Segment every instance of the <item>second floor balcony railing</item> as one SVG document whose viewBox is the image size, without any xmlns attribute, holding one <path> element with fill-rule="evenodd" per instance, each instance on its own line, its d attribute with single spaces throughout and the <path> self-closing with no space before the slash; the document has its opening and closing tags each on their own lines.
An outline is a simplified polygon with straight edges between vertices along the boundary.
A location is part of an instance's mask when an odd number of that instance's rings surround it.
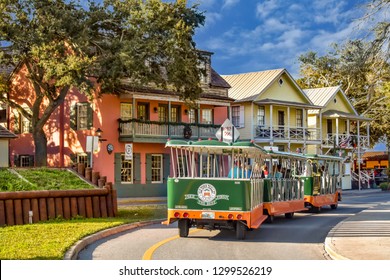
<svg viewBox="0 0 390 280">
<path fill-rule="evenodd" d="M 119 119 L 119 138 L 125 140 L 129 138 L 149 138 L 160 139 L 161 141 L 165 141 L 169 138 L 174 139 L 202 139 L 215 138 L 215 134 L 221 125 L 190 123 L 159 122 L 157 121 L 145 121 L 136 119 L 124 120 Z"/>
<path fill-rule="evenodd" d="M 271 126 L 262 125 L 260 126 L 258 125 L 254 127 L 255 137 L 256 139 L 273 140 L 300 141 L 320 141 L 320 128 L 297 127 L 277 126 L 269 127 Z"/>
<path fill-rule="evenodd" d="M 352 148 L 356 148 L 359 144 L 361 148 L 369 148 L 369 136 L 363 135 L 348 134 L 338 134 L 328 133 L 324 139 L 323 142 L 323 146 L 328 147 Z M 338 141 L 335 140 L 338 139 Z"/>
</svg>

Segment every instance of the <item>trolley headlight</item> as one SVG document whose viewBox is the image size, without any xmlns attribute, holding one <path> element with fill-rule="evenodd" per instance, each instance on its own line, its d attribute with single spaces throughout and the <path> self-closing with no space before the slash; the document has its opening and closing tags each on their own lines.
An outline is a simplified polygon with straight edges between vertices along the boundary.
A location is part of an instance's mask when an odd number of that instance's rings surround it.
<svg viewBox="0 0 390 280">
<path fill-rule="evenodd" d="M 184 213 L 183 216 L 183 218 L 188 218 L 189 216 L 189 214 L 188 213 Z"/>
<path fill-rule="evenodd" d="M 238 214 L 237 217 L 238 220 L 240 220 L 244 217 L 240 214 Z"/>
<path fill-rule="evenodd" d="M 175 218 L 180 218 L 180 213 L 179 212 L 175 212 L 174 215 Z"/>
<path fill-rule="evenodd" d="M 229 214 L 228 217 L 228 219 L 233 219 L 234 217 L 234 215 L 233 214 Z"/>
</svg>

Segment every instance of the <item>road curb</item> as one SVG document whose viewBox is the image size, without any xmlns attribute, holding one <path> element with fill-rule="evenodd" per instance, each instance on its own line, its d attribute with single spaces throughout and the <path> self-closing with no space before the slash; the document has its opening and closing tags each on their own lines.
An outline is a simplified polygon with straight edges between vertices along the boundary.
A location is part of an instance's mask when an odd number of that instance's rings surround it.
<svg viewBox="0 0 390 280">
<path fill-rule="evenodd" d="M 77 260 L 78 254 L 85 248 L 89 245 L 99 240 L 109 236 L 129 230 L 146 226 L 161 223 L 164 219 L 159 220 L 145 221 L 135 223 L 127 224 L 103 230 L 88 236 L 76 242 L 65 254 L 63 260 Z"/>
</svg>

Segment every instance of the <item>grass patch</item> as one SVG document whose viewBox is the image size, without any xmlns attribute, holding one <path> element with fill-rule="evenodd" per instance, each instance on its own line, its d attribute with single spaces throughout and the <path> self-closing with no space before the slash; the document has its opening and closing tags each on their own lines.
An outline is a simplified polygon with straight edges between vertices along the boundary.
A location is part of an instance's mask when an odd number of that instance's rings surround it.
<svg viewBox="0 0 390 280">
<path fill-rule="evenodd" d="M 57 219 L 45 222 L 34 224 L 15 226 L 8 226 L 0 228 L 0 259 L 5 260 L 58 260 L 63 258 L 67 250 L 76 242 L 84 237 L 105 229 L 125 224 L 148 220 L 161 219 L 166 217 L 166 205 L 158 205 L 156 206 L 130 206 L 124 207 L 118 210 L 118 216 L 114 218 L 108 218 L 90 219 L 78 218 L 70 220 Z"/>
<path fill-rule="evenodd" d="M 85 182 L 75 175 L 67 170 L 44 168 L 33 168 L 29 169 L 13 169 L 29 182 L 24 181 L 20 178 L 6 169 L 0 169 L 0 191 L 20 191 L 43 190 L 59 190 L 82 189 L 92 189 L 93 187 Z"/>
</svg>

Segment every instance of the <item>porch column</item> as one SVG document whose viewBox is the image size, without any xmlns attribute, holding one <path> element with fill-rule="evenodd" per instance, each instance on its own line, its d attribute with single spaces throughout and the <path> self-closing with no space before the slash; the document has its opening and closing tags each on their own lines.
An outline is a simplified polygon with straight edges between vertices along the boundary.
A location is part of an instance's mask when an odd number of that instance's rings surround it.
<svg viewBox="0 0 390 280">
<path fill-rule="evenodd" d="M 134 119 L 138 118 L 137 114 L 136 105 L 136 100 L 133 95 L 132 102 L 132 118 Z M 131 122 L 132 135 L 134 139 L 135 137 L 135 127 L 136 123 L 135 122 Z"/>
<path fill-rule="evenodd" d="M 288 105 L 287 110 L 287 128 L 288 132 L 287 130 L 288 146 L 288 151 L 291 151 L 291 146 L 290 131 L 290 126 L 291 128 L 290 121 L 290 108 Z"/>
<path fill-rule="evenodd" d="M 273 106 L 271 103 L 270 108 L 270 141 L 273 142 Z"/>
<path fill-rule="evenodd" d="M 171 102 L 172 101 L 168 100 L 168 129 L 167 127 L 168 131 L 167 130 L 168 134 L 169 139 L 171 135 L 170 129 L 171 117 Z"/>
<path fill-rule="evenodd" d="M 370 147 L 370 125 L 368 121 L 366 123 L 366 128 L 367 142 L 367 146 Z"/>
<path fill-rule="evenodd" d="M 323 140 L 322 122 L 322 109 L 319 109 L 319 133 L 320 145 L 319 149 L 320 147 L 320 154 L 323 154 L 322 150 Z M 318 130 L 318 125 L 316 125 L 316 131 L 318 131 L 317 128 Z M 316 139 L 318 139 L 318 135 L 317 135 Z"/>
<path fill-rule="evenodd" d="M 252 101 L 251 106 L 251 118 L 252 122 L 250 123 L 252 123 L 251 128 L 251 140 L 254 140 L 254 134 L 255 128 L 255 124 L 257 124 L 257 121 L 258 120 L 254 121 L 254 104 Z"/>
<path fill-rule="evenodd" d="M 304 148 L 303 146 L 305 153 L 307 152 L 306 147 L 307 146 L 306 143 L 306 133 L 308 118 L 307 120 L 308 113 L 307 108 L 305 108 L 302 110 L 303 116 L 302 115 L 303 120 L 302 118 L 303 126 L 303 132 Z"/>
<path fill-rule="evenodd" d="M 336 147 L 339 147 L 339 119 L 340 118 L 336 117 L 336 140 L 335 138 Z"/>
</svg>

